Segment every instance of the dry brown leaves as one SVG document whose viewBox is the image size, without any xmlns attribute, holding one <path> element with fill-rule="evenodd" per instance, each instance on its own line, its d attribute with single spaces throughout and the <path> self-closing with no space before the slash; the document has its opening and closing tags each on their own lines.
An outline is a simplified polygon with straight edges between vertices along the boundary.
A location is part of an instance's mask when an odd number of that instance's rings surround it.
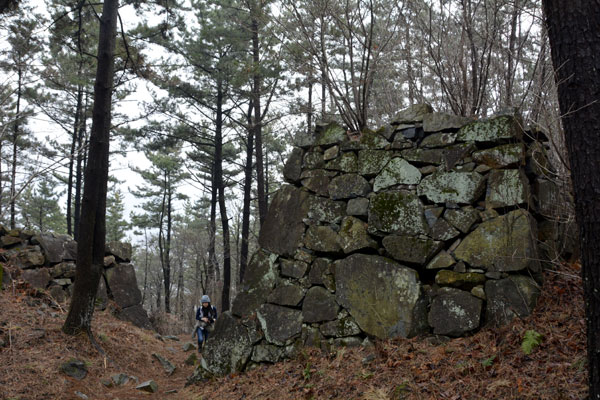
<svg viewBox="0 0 600 400">
<path fill-rule="evenodd" d="M 76 399 L 74 392 L 79 391 L 88 395 L 90 399 L 136 399 L 140 398 L 207 399 L 345 399 L 383 400 L 408 399 L 581 399 L 586 397 L 585 328 L 581 287 L 577 264 L 547 274 L 543 293 L 533 316 L 498 329 L 485 329 L 475 335 L 442 343 L 433 343 L 431 338 L 399 339 L 376 343 L 375 347 L 338 349 L 335 353 L 327 354 L 315 349 L 308 349 L 295 359 L 247 372 L 209 381 L 184 389 L 184 382 L 193 369 L 183 363 L 188 354 L 181 351 L 181 342 L 161 342 L 151 333 L 112 318 L 109 312 L 96 312 L 94 319 L 94 331 L 98 341 L 118 366 L 111 365 L 94 350 L 85 336 L 69 337 L 60 331 L 65 313 L 51 308 L 43 295 L 21 290 L 0 292 L 0 336 L 10 332 L 11 344 L 0 350 L 0 399 Z M 133 383 L 121 388 L 105 388 L 99 381 L 119 372 L 136 376 L 141 381 L 153 379 L 159 384 L 159 394 L 148 395 L 135 390 Z M 72 358 L 80 358 L 88 364 L 89 375 L 81 382 L 59 373 L 59 365 Z M 522 336 L 529 328 L 543 334 L 543 342 L 528 357 L 520 350 Z M 176 365 L 178 369 L 172 377 L 167 377 L 161 366 L 150 356 L 154 352 L 160 353 Z M 164 393 L 171 389 L 178 389 L 177 393 L 169 395 Z"/>
<path fill-rule="evenodd" d="M 498 329 L 487 328 L 470 337 L 455 339 L 444 343 L 432 344 L 432 338 L 397 339 L 378 343 L 371 349 L 339 349 L 337 353 L 327 355 L 316 349 L 308 350 L 297 359 L 241 374 L 203 383 L 195 389 L 200 399 L 345 399 L 384 400 L 409 399 L 584 399 L 587 392 L 587 372 L 585 360 L 585 328 L 582 293 L 578 265 L 571 265 L 547 274 L 543 293 L 533 316 Z M 531 329 L 543 334 L 543 343 L 528 356 L 521 351 L 522 336 Z"/>
</svg>

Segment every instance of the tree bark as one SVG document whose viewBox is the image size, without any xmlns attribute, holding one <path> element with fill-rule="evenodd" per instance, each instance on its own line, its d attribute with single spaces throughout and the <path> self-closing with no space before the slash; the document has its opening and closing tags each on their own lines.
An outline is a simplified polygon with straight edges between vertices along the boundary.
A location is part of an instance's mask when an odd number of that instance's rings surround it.
<svg viewBox="0 0 600 400">
<path fill-rule="evenodd" d="M 12 151 L 13 149 L 11 171 L 11 178 L 10 197 L 9 201 L 10 205 L 10 229 L 15 229 L 15 215 L 16 187 L 17 152 L 18 148 L 18 141 L 21 115 L 20 117 L 20 105 L 22 94 L 22 82 L 23 76 L 22 65 L 18 65 L 18 72 L 17 96 L 15 122 L 14 125 Z"/>
<path fill-rule="evenodd" d="M 105 0 L 101 19 L 98 49 L 98 60 L 94 93 L 93 119 L 88 161 L 85 171 L 85 179 L 77 254 L 77 267 L 73 294 L 68 314 L 62 329 L 66 334 L 76 334 L 80 332 L 90 333 L 96 295 L 103 268 L 105 245 L 105 220 L 107 187 L 109 164 L 109 151 L 111 116 L 111 101 L 113 89 L 114 69 L 114 56 L 118 7 L 118 0 Z"/>
<path fill-rule="evenodd" d="M 600 399 L 600 296 L 598 292 L 600 288 L 600 208 L 600 173 L 598 169 L 600 162 L 600 1 L 572 0 L 567 2 L 560 0 L 543 0 L 543 4 L 551 47 L 552 58 L 558 84 L 558 96 L 570 162 L 575 201 L 576 216 L 579 228 L 582 263 L 582 273 L 586 312 L 589 386 L 589 399 Z"/>
<path fill-rule="evenodd" d="M 240 256 L 239 281 L 242 282 L 248 264 L 249 248 L 250 213 L 251 199 L 252 174 L 253 170 L 252 166 L 254 142 L 253 139 L 252 119 L 251 115 L 252 111 L 252 107 L 250 107 L 247 117 L 248 127 L 248 133 L 246 145 L 246 161 L 244 169 L 244 187 L 242 221 L 241 244 Z"/>
<path fill-rule="evenodd" d="M 251 25 L 252 27 L 252 51 L 254 67 L 253 77 L 252 100 L 254 107 L 254 130 L 255 134 L 256 156 L 257 186 L 257 191 L 259 215 L 260 224 L 263 224 L 266 217 L 267 209 L 267 202 L 265 190 L 265 174 L 263 162 L 262 128 L 261 105 L 260 101 L 261 89 L 261 77 L 259 69 L 260 62 L 259 51 L 258 17 L 256 15 L 258 12 L 258 5 L 254 4 L 251 11 L 252 15 Z"/>
</svg>

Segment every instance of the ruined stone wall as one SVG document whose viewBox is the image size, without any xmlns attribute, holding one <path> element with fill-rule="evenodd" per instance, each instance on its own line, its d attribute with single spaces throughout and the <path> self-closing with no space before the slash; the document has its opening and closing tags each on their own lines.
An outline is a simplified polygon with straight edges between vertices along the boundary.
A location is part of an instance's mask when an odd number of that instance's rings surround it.
<svg viewBox="0 0 600 400">
<path fill-rule="evenodd" d="M 22 279 L 34 288 L 46 289 L 58 303 L 64 304 L 71 294 L 75 277 L 77 244 L 69 235 L 41 234 L 19 230 L 8 230 L 0 225 L 0 259 L 3 265 L 13 267 L 13 274 L 8 274 L 0 264 L 4 277 L 0 276 L 0 286 L 7 283 L 9 279 Z M 137 284 L 134 267 L 130 264 L 132 252 L 132 247 L 129 243 L 109 242 L 106 246 L 106 256 L 104 260 L 104 269 L 96 299 L 97 308 L 105 310 L 109 299 L 113 301 L 116 307 L 114 311 L 116 316 L 143 328 L 151 329 L 152 327 L 146 312 L 141 305 L 142 296 Z"/>
<path fill-rule="evenodd" d="M 409 337 L 420 334 L 435 334 L 455 337 L 472 333 L 486 324 L 500 324 L 531 313 L 538 297 L 541 266 L 538 242 L 539 197 L 552 197 L 550 182 L 542 178 L 546 168 L 545 145 L 531 132 L 524 132 L 519 117 L 503 115 L 477 121 L 433 111 L 428 105 L 417 105 L 399 113 L 390 125 L 352 138 L 337 124 L 319 125 L 314 137 L 300 137 L 283 171 L 287 183 L 275 194 L 259 236 L 260 249 L 252 258 L 241 290 L 233 303 L 232 311 L 221 316 L 197 374 L 223 374 L 263 362 L 275 362 L 292 354 L 299 346 L 359 345 L 369 338 Z"/>
</svg>

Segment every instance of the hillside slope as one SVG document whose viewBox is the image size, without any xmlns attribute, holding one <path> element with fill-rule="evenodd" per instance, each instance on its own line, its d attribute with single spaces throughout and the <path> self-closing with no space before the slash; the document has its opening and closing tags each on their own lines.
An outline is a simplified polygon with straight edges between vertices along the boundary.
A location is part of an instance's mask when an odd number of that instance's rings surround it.
<svg viewBox="0 0 600 400">
<path fill-rule="evenodd" d="M 329 354 L 310 348 L 293 360 L 184 388 L 185 382 L 194 369 L 183 362 L 192 352 L 183 351 L 182 344 L 191 339 L 185 335 L 179 341 L 159 340 L 154 333 L 115 319 L 109 311 L 97 312 L 94 318 L 94 331 L 99 343 L 115 364 L 108 361 L 94 349 L 85 335 L 72 338 L 59 331 L 66 314 L 44 294 L 19 285 L 0 292 L 0 342 L 0 388 L 0 399 L 79 399 L 75 392 L 80 392 L 92 399 L 134 399 L 145 398 L 168 399 L 363 399 L 367 400 L 410 399 L 584 399 L 586 394 L 585 339 L 583 304 L 578 266 L 572 265 L 546 274 L 545 288 L 533 316 L 498 329 L 485 329 L 473 336 L 448 341 L 443 338 L 400 339 L 376 343 L 372 348 L 341 348 Z M 158 384 L 158 393 L 148 394 L 136 390 L 134 381 L 118 387 L 107 388 L 100 382 L 118 373 L 136 376 L 140 382 L 152 379 Z M 84 361 L 88 370 L 87 376 L 79 381 L 60 372 L 60 365 L 74 358 Z M 528 329 L 544 335 L 541 344 L 526 356 L 521 348 L 522 338 Z M 169 377 L 152 353 L 158 353 L 173 363 L 178 369 Z"/>
</svg>

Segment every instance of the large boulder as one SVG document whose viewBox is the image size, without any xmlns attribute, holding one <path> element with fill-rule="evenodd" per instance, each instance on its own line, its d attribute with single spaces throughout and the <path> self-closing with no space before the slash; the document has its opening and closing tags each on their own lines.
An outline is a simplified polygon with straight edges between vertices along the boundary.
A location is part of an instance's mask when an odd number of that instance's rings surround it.
<svg viewBox="0 0 600 400">
<path fill-rule="evenodd" d="M 423 104 L 416 104 L 412 105 L 405 109 L 397 113 L 392 120 L 391 125 L 410 124 L 408 123 L 423 122 L 424 116 L 433 112 L 433 109 L 431 105 L 422 103 Z"/>
<path fill-rule="evenodd" d="M 499 146 L 489 149 L 474 152 L 472 156 L 474 161 L 480 164 L 484 164 L 494 169 L 498 169 L 517 166 L 525 162 L 525 152 L 523 144 L 519 143 L 514 144 L 508 144 Z"/>
<path fill-rule="evenodd" d="M 273 199 L 269 208 L 265 221 L 261 227 L 259 239 L 259 243 L 261 247 L 272 252 L 285 256 L 293 256 L 298 247 L 304 233 L 305 227 L 303 221 L 307 216 L 310 204 L 310 195 L 306 192 L 289 185 L 284 185 L 276 194 Z"/>
<path fill-rule="evenodd" d="M 39 246 L 31 246 L 19 251 L 11 258 L 11 262 L 23 269 L 36 268 L 44 265 L 45 261 L 45 257 L 41 250 Z"/>
<path fill-rule="evenodd" d="M 206 343 L 200 366 L 195 370 L 193 375 L 188 379 L 188 383 L 198 382 L 210 376 L 222 376 L 233 372 L 242 371 L 250 358 L 252 351 L 252 345 L 260 340 L 261 337 L 254 322 L 247 320 L 242 320 L 234 317 L 228 312 L 224 312 L 217 320 L 214 331 L 209 339 Z"/>
<path fill-rule="evenodd" d="M 409 235 L 426 234 L 428 231 L 428 227 L 424 217 L 423 206 L 417 195 L 407 191 L 399 191 L 395 192 L 386 192 L 373 195 L 370 200 L 368 215 L 369 232 L 374 232 L 395 233 Z"/>
<path fill-rule="evenodd" d="M 307 215 L 309 219 L 317 222 L 334 223 L 339 223 L 345 214 L 345 203 L 341 202 L 337 202 L 327 198 L 315 196 L 311 196 L 309 210 Z"/>
<path fill-rule="evenodd" d="M 141 304 L 137 304 L 126 308 L 121 309 L 116 315 L 120 319 L 131 322 L 133 324 L 138 327 L 146 329 L 153 329 L 153 328 L 146 311 Z"/>
<path fill-rule="evenodd" d="M 309 249 L 320 252 L 330 252 L 332 253 L 341 252 L 342 249 L 341 244 L 341 240 L 338 234 L 329 226 L 310 226 L 307 231 L 305 238 L 305 246 Z"/>
<path fill-rule="evenodd" d="M 491 172 L 488 178 L 488 187 L 486 197 L 486 206 L 493 208 L 514 206 L 524 204 L 529 202 L 529 185 L 528 180 L 525 174 L 522 170 L 512 169 L 506 170 L 495 170 Z"/>
<path fill-rule="evenodd" d="M 368 227 L 367 223 L 354 217 L 345 217 L 342 222 L 339 234 L 340 242 L 343 252 L 347 254 L 360 250 L 369 248 L 373 249 L 377 249 L 378 246 L 377 242 L 371 239 L 367 231 Z"/>
<path fill-rule="evenodd" d="M 335 296 L 326 289 L 319 286 L 314 286 L 307 292 L 303 302 L 302 310 L 302 314 L 304 322 L 309 323 L 329 321 L 336 319 L 339 307 L 335 300 Z"/>
<path fill-rule="evenodd" d="M 370 256 L 362 254 L 354 254 L 335 263 L 336 289 L 336 299 L 339 304 L 346 308 L 363 331 L 370 335 L 383 339 L 397 337 L 409 337 L 419 333 L 417 327 L 421 326 L 422 321 L 418 321 L 417 305 L 421 297 L 421 286 L 416 271 L 403 266 L 392 260 L 378 256 Z"/>
<path fill-rule="evenodd" d="M 308 171 L 305 178 L 303 175 L 302 185 L 310 191 L 315 193 L 320 196 L 328 196 L 328 189 L 330 182 L 330 172 L 322 169 L 315 169 L 317 170 Z"/>
<path fill-rule="evenodd" d="M 359 175 L 353 174 L 346 174 L 333 178 L 329 187 L 329 194 L 332 200 L 350 199 L 357 197 L 365 197 L 371 190 L 371 186 L 365 178 Z"/>
<path fill-rule="evenodd" d="M 327 146 L 337 144 L 349 139 L 348 138 L 346 132 L 343 128 L 336 123 L 330 123 L 327 125 L 318 128 L 315 144 L 318 146 Z"/>
<path fill-rule="evenodd" d="M 118 262 L 130 262 L 132 255 L 132 247 L 131 243 L 127 243 L 115 241 L 110 242 L 106 243 L 105 250 L 105 254 L 114 256 Z"/>
<path fill-rule="evenodd" d="M 452 114 L 444 113 L 433 113 L 425 115 L 423 119 L 423 128 L 425 132 L 434 132 L 448 130 L 459 129 L 471 120 L 469 118 Z"/>
<path fill-rule="evenodd" d="M 455 258 L 464 261 L 473 267 L 483 268 L 489 271 L 496 271 L 505 272 L 522 270 L 528 268 L 534 271 L 539 269 L 538 253 L 536 242 L 536 225 L 535 221 L 526 210 L 519 209 L 502 216 L 497 217 L 481 223 L 474 231 L 467 235 L 454 252 Z"/>
<path fill-rule="evenodd" d="M 530 277 L 521 275 L 513 275 L 508 278 L 500 280 L 490 280 L 485 283 L 485 293 L 487 298 L 486 313 L 486 317 L 487 321 L 493 324 L 500 325 L 507 323 L 516 317 L 523 318 L 531 314 L 540 294 L 540 289 L 538 284 Z"/>
<path fill-rule="evenodd" d="M 302 164 L 304 152 L 301 148 L 296 147 L 292 151 L 283 169 L 283 175 L 286 181 L 291 183 L 295 183 L 299 182 L 301 176 L 302 170 Z"/>
<path fill-rule="evenodd" d="M 260 249 L 258 252 L 254 254 L 247 268 L 240 290 L 233 303 L 232 308 L 232 314 L 239 316 L 251 315 L 260 305 L 264 303 L 276 284 L 278 273 L 276 265 L 277 255 L 270 254 Z"/>
<path fill-rule="evenodd" d="M 423 265 L 437 253 L 440 251 L 443 246 L 443 242 L 436 241 L 429 239 L 410 236 L 390 235 L 383 238 L 383 245 L 392 258 L 401 262 L 404 262 Z"/>
<path fill-rule="evenodd" d="M 449 288 L 445 288 L 439 291 L 442 292 L 433 299 L 428 319 L 429 323 L 434 329 L 433 334 L 453 336 L 459 336 L 478 328 L 480 324 L 480 319 L 483 303 L 481 299 L 475 297 L 468 292 L 457 289 Z"/>
<path fill-rule="evenodd" d="M 119 264 L 114 267 L 105 270 L 105 274 L 109 292 L 112 296 L 114 300 L 120 308 L 124 309 L 141 303 L 142 299 L 141 293 L 138 287 L 134 267 L 130 264 Z"/>
<path fill-rule="evenodd" d="M 63 235 L 41 234 L 33 237 L 32 240 L 32 244 L 38 244 L 42 249 L 45 255 L 47 262 L 52 265 L 62 262 L 65 258 L 65 244 L 70 241 L 71 241 L 70 237 Z"/>
<path fill-rule="evenodd" d="M 475 172 L 439 172 L 425 177 L 418 186 L 417 192 L 421 196 L 425 196 L 431 201 L 435 203 L 440 203 L 451 202 L 467 204 L 475 202 L 483 193 L 485 186 L 485 178 L 481 175 Z"/>
<path fill-rule="evenodd" d="M 21 276 L 23 280 L 29 283 L 33 288 L 37 288 L 44 289 L 46 288 L 50 281 L 50 274 L 48 268 L 39 268 L 37 269 L 31 269 L 23 270 Z"/>
<path fill-rule="evenodd" d="M 302 311 L 286 307 L 270 304 L 262 304 L 257 312 L 257 317 L 260 323 L 261 328 L 264 333 L 266 339 L 269 343 L 281 346 L 289 345 L 300 335 L 302 328 Z"/>
<path fill-rule="evenodd" d="M 486 120 L 482 120 L 476 121 L 462 127 L 458 133 L 457 140 L 471 142 L 494 142 L 503 139 L 518 139 L 522 137 L 522 124 L 515 116 L 503 115 Z"/>
<path fill-rule="evenodd" d="M 418 169 L 402 158 L 393 158 L 383 169 L 379 175 L 375 179 L 373 186 L 373 190 L 377 192 L 388 187 L 400 184 L 409 185 L 415 185 L 419 183 L 421 179 L 421 174 Z"/>
<path fill-rule="evenodd" d="M 391 157 L 391 153 L 387 151 L 379 150 L 363 150 L 359 152 L 358 159 L 358 169 L 360 174 L 364 176 L 370 176 L 378 174 L 386 165 L 390 161 Z"/>
<path fill-rule="evenodd" d="M 295 307 L 301 302 L 305 294 L 305 290 L 301 286 L 291 283 L 287 281 L 283 281 L 279 284 L 278 284 L 268 297 L 267 300 L 270 303 L 276 304 L 278 305 Z"/>
</svg>

